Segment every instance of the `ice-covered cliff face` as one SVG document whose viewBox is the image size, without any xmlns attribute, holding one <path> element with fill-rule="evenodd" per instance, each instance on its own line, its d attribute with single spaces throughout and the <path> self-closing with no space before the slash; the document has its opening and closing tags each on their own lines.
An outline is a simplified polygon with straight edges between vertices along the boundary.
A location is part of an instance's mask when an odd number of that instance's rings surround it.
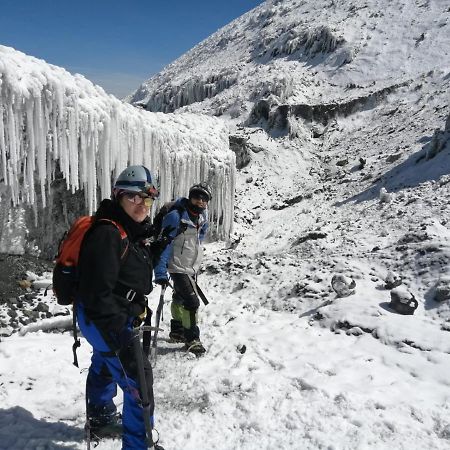
<svg viewBox="0 0 450 450">
<path fill-rule="evenodd" d="M 145 106 L 148 110 L 169 112 L 180 109 L 218 115 L 224 114 L 242 123 L 257 123 L 260 118 L 265 119 L 281 105 L 295 105 L 329 103 L 338 103 L 350 97 L 365 96 L 391 86 L 417 78 L 449 61 L 450 36 L 449 29 L 450 12 L 447 0 L 400 0 L 393 2 L 389 0 L 269 0 L 221 29 L 144 83 L 128 99 L 131 103 Z M 269 109 L 265 118 L 251 113 L 261 99 L 267 101 Z"/>
<path fill-rule="evenodd" d="M 222 237 L 228 236 L 232 228 L 235 158 L 229 149 L 227 127 L 212 117 L 200 117 L 192 114 L 174 115 L 156 114 L 135 108 L 118 100 L 79 75 L 74 76 L 62 69 L 4 46 L 0 46 L 0 183 L 9 194 L 14 204 L 25 203 L 36 204 L 35 185 L 39 190 L 39 195 L 45 207 L 55 175 L 59 170 L 65 179 L 67 188 L 73 192 L 82 189 L 85 195 L 87 211 L 94 212 L 98 199 L 98 189 L 102 198 L 109 197 L 113 178 L 129 164 L 143 164 L 151 169 L 161 190 L 160 203 L 187 193 L 189 186 L 200 181 L 209 181 L 214 193 L 210 208 L 215 234 Z"/>
</svg>

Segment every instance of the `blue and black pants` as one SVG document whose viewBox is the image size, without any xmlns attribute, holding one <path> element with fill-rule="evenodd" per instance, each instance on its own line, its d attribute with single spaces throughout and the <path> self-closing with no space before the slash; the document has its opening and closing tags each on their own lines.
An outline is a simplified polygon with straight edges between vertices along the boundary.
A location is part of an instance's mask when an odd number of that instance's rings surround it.
<svg viewBox="0 0 450 450">
<path fill-rule="evenodd" d="M 113 405 L 113 399 L 117 393 L 117 384 L 122 389 L 124 398 L 122 414 L 123 431 L 122 450 L 143 450 L 148 448 L 144 416 L 138 377 L 137 361 L 130 338 L 132 334 L 131 321 L 119 335 L 104 336 L 95 325 L 86 318 L 84 308 L 79 301 L 77 307 L 77 317 L 80 330 L 83 335 L 92 346 L 93 350 L 87 381 L 87 398 L 89 406 L 95 408 L 108 407 Z M 154 401 L 153 392 L 153 378 L 152 369 L 148 359 L 143 357 L 146 385 L 150 405 L 151 422 L 153 426 Z M 107 341 L 122 344 L 117 352 L 113 352 Z"/>
</svg>

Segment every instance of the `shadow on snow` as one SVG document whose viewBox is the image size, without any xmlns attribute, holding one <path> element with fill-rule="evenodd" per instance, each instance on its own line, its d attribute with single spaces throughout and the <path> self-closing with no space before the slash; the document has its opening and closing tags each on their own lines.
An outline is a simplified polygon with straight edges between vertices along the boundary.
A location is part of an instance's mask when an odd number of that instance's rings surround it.
<svg viewBox="0 0 450 450">
<path fill-rule="evenodd" d="M 84 430 L 67 424 L 63 422 L 49 422 L 43 419 L 36 419 L 30 412 L 19 406 L 8 409 L 0 409 L 0 450 L 28 450 L 42 448 L 48 450 L 75 450 L 80 447 L 74 445 L 74 442 L 82 442 L 84 435 Z M 65 442 L 69 443 L 66 445 L 62 444 Z"/>
<path fill-rule="evenodd" d="M 389 192 L 395 193 L 407 188 L 415 187 L 428 181 L 437 180 L 444 175 L 450 174 L 450 141 L 448 141 L 446 146 L 437 155 L 426 161 L 426 156 L 431 144 L 431 141 L 424 145 L 421 150 L 412 155 L 406 160 L 385 173 L 378 179 L 376 183 L 364 191 L 340 202 L 336 202 L 334 206 L 340 206 L 344 204 L 352 202 L 357 203 L 368 201 L 378 198 L 380 190 L 383 186 Z"/>
</svg>

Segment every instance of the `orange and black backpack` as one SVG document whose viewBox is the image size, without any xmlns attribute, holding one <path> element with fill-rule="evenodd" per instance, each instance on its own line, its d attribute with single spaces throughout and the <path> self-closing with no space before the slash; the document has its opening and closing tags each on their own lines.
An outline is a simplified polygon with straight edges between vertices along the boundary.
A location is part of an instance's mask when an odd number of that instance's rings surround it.
<svg viewBox="0 0 450 450">
<path fill-rule="evenodd" d="M 100 219 L 96 220 L 94 216 L 82 216 L 76 220 L 60 241 L 53 271 L 53 291 L 57 299 L 57 303 L 61 305 L 70 305 L 74 303 L 77 291 L 78 281 L 78 260 L 82 243 L 86 234 L 94 225 L 110 223 L 117 227 L 120 232 L 124 245 L 125 249 L 122 254 L 121 259 L 124 257 L 128 247 L 127 234 L 121 225 L 109 219 Z"/>
<path fill-rule="evenodd" d="M 127 234 L 121 225 L 109 219 L 97 219 L 93 216 L 83 216 L 76 220 L 60 241 L 53 271 L 53 291 L 56 297 L 58 305 L 69 305 L 74 304 L 77 292 L 78 284 L 78 262 L 83 241 L 88 231 L 98 225 L 110 223 L 117 227 L 120 233 L 124 247 L 121 257 L 123 259 L 128 249 L 128 245 Z M 76 315 L 74 306 L 72 314 L 73 331 L 74 343 L 72 348 L 74 359 L 73 364 L 78 368 L 78 361 L 76 351 L 81 344 L 77 336 Z"/>
</svg>

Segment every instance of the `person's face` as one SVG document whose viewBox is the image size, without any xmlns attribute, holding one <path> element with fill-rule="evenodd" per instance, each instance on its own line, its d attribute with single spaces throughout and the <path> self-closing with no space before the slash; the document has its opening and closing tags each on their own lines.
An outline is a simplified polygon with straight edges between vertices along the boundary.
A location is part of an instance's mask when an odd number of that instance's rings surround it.
<svg viewBox="0 0 450 450">
<path fill-rule="evenodd" d="M 152 198 L 143 196 L 135 193 L 126 193 L 121 196 L 119 202 L 123 209 L 135 222 L 140 223 L 145 220 L 148 216 L 153 202 Z"/>
<path fill-rule="evenodd" d="M 208 203 L 208 198 L 205 196 L 201 194 L 197 194 L 195 193 L 191 196 L 190 200 L 191 204 L 197 207 L 204 209 L 207 207 Z"/>
</svg>

